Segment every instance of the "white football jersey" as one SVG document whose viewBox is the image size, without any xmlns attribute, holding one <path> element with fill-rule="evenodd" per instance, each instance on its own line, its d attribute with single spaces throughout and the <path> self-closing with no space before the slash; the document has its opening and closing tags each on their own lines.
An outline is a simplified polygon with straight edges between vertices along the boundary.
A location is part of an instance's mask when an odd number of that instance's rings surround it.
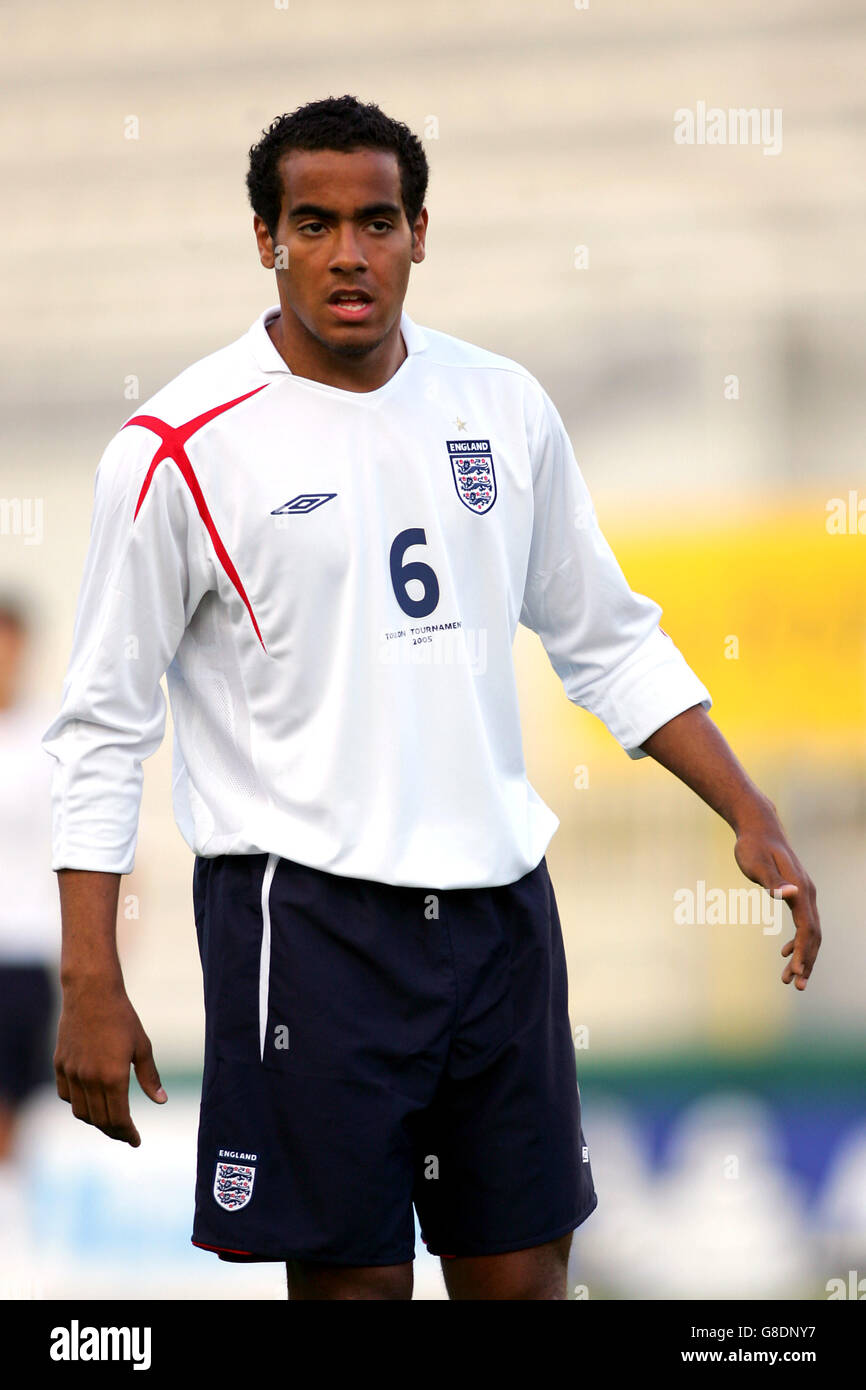
<svg viewBox="0 0 866 1390">
<path fill-rule="evenodd" d="M 526 779 L 512 649 L 518 620 L 538 633 L 570 700 L 597 715 L 632 758 L 649 734 L 689 706 L 711 706 L 709 693 L 659 624 L 660 606 L 631 590 L 601 531 L 561 418 L 535 377 L 517 362 L 400 317 L 407 357 L 386 384 L 368 393 L 345 390 L 292 374 L 270 340 L 265 323 L 280 311 L 273 305 L 237 341 L 192 365 L 135 412 L 109 443 L 97 469 L 92 529 L 60 711 L 42 741 L 53 758 L 53 866 L 127 873 L 133 868 L 144 760 L 161 744 L 167 715 L 160 680 L 165 672 L 174 723 L 173 809 L 182 836 L 198 855 L 271 853 L 337 874 L 409 886 L 447 889 L 511 883 L 537 865 L 560 821 Z"/>
</svg>

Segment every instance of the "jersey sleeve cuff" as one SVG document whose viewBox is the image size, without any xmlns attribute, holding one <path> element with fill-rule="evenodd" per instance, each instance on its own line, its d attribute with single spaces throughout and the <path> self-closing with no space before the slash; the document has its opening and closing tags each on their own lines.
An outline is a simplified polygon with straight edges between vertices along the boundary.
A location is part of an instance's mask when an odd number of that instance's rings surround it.
<svg viewBox="0 0 866 1390">
<path fill-rule="evenodd" d="M 703 709 L 708 710 L 712 707 L 712 698 L 695 676 L 695 684 L 689 692 L 684 687 L 679 698 L 672 702 L 667 700 L 663 713 L 661 706 L 648 722 L 645 731 L 641 734 L 634 746 L 622 745 L 630 758 L 636 760 L 650 756 L 640 745 L 666 723 L 684 711 L 697 705 L 701 705 Z"/>
<path fill-rule="evenodd" d="M 667 633 L 659 627 L 605 693 L 604 708 L 597 711 L 612 735 L 632 760 L 648 756 L 641 746 L 654 732 L 679 714 L 697 705 L 708 711 L 713 703 L 711 693 L 692 669 Z"/>
<path fill-rule="evenodd" d="M 51 869 L 56 872 L 62 869 L 79 870 L 95 872 L 114 873 L 122 876 L 132 873 L 134 866 L 134 858 L 124 854 L 117 854 L 106 851 L 100 852 L 91 848 L 77 851 L 68 849 L 54 852 L 51 862 Z"/>
</svg>

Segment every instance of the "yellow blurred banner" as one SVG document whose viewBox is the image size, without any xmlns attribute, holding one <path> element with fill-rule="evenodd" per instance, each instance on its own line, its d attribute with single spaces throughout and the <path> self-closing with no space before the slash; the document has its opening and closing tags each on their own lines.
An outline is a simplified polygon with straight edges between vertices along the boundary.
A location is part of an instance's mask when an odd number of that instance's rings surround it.
<svg viewBox="0 0 866 1390">
<path fill-rule="evenodd" d="M 614 505 L 598 508 L 602 527 L 634 591 L 650 595 L 663 609 L 661 623 L 714 696 L 713 716 L 739 749 L 772 753 L 797 744 L 805 757 L 860 756 L 866 744 L 866 534 L 860 534 L 857 495 L 807 500 L 784 506 L 769 499 L 736 516 L 666 506 L 622 519 Z M 611 747 L 609 737 L 600 737 L 598 751 Z M 569 710 L 558 704 L 561 716 L 567 721 Z"/>
</svg>

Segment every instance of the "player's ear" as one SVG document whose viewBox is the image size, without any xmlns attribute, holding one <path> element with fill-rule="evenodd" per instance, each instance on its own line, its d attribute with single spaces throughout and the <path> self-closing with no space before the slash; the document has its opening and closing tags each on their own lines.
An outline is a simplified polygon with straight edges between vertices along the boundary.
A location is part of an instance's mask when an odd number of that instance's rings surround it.
<svg viewBox="0 0 866 1390">
<path fill-rule="evenodd" d="M 268 269 L 275 269 L 275 257 L 272 237 L 264 221 L 258 214 L 254 214 L 253 223 L 261 264 Z"/>
<path fill-rule="evenodd" d="M 424 260 L 426 251 L 425 245 L 428 214 L 425 206 L 419 214 L 412 229 L 412 263 L 419 263 Z"/>
</svg>

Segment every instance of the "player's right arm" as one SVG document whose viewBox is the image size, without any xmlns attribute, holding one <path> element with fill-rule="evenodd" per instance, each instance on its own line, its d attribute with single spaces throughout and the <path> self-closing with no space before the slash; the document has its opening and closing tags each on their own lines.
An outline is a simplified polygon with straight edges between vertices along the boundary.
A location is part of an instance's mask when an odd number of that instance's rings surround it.
<svg viewBox="0 0 866 1390">
<path fill-rule="evenodd" d="M 58 873 L 63 932 L 60 972 L 63 1002 L 54 1061 L 58 1095 L 71 1105 L 74 1117 L 99 1128 L 110 1137 L 138 1147 L 141 1139 L 130 1115 L 128 1091 L 130 1064 L 134 1066 L 140 1086 L 151 1099 L 161 1104 L 167 1099 L 154 1062 L 151 1044 L 125 990 L 116 943 L 116 924 L 120 874 L 62 868 Z"/>
<path fill-rule="evenodd" d="M 125 990 L 115 937 L 120 876 L 133 870 L 142 784 L 142 761 L 158 749 L 164 734 L 166 709 L 160 682 L 204 593 L 215 584 L 213 568 L 196 505 L 177 465 L 170 457 L 152 466 L 160 440 L 139 425 L 118 432 L 104 453 L 96 475 L 90 540 L 78 602 L 72 648 L 59 713 L 43 737 L 43 747 L 55 760 L 52 783 L 52 868 L 58 872 L 62 925 L 62 1006 L 54 1063 L 58 1095 L 69 1102 L 76 1117 L 137 1148 L 140 1139 L 129 1113 L 128 1089 L 131 1064 L 143 1089 L 154 1101 L 164 1099 L 148 1039 Z"/>
</svg>

